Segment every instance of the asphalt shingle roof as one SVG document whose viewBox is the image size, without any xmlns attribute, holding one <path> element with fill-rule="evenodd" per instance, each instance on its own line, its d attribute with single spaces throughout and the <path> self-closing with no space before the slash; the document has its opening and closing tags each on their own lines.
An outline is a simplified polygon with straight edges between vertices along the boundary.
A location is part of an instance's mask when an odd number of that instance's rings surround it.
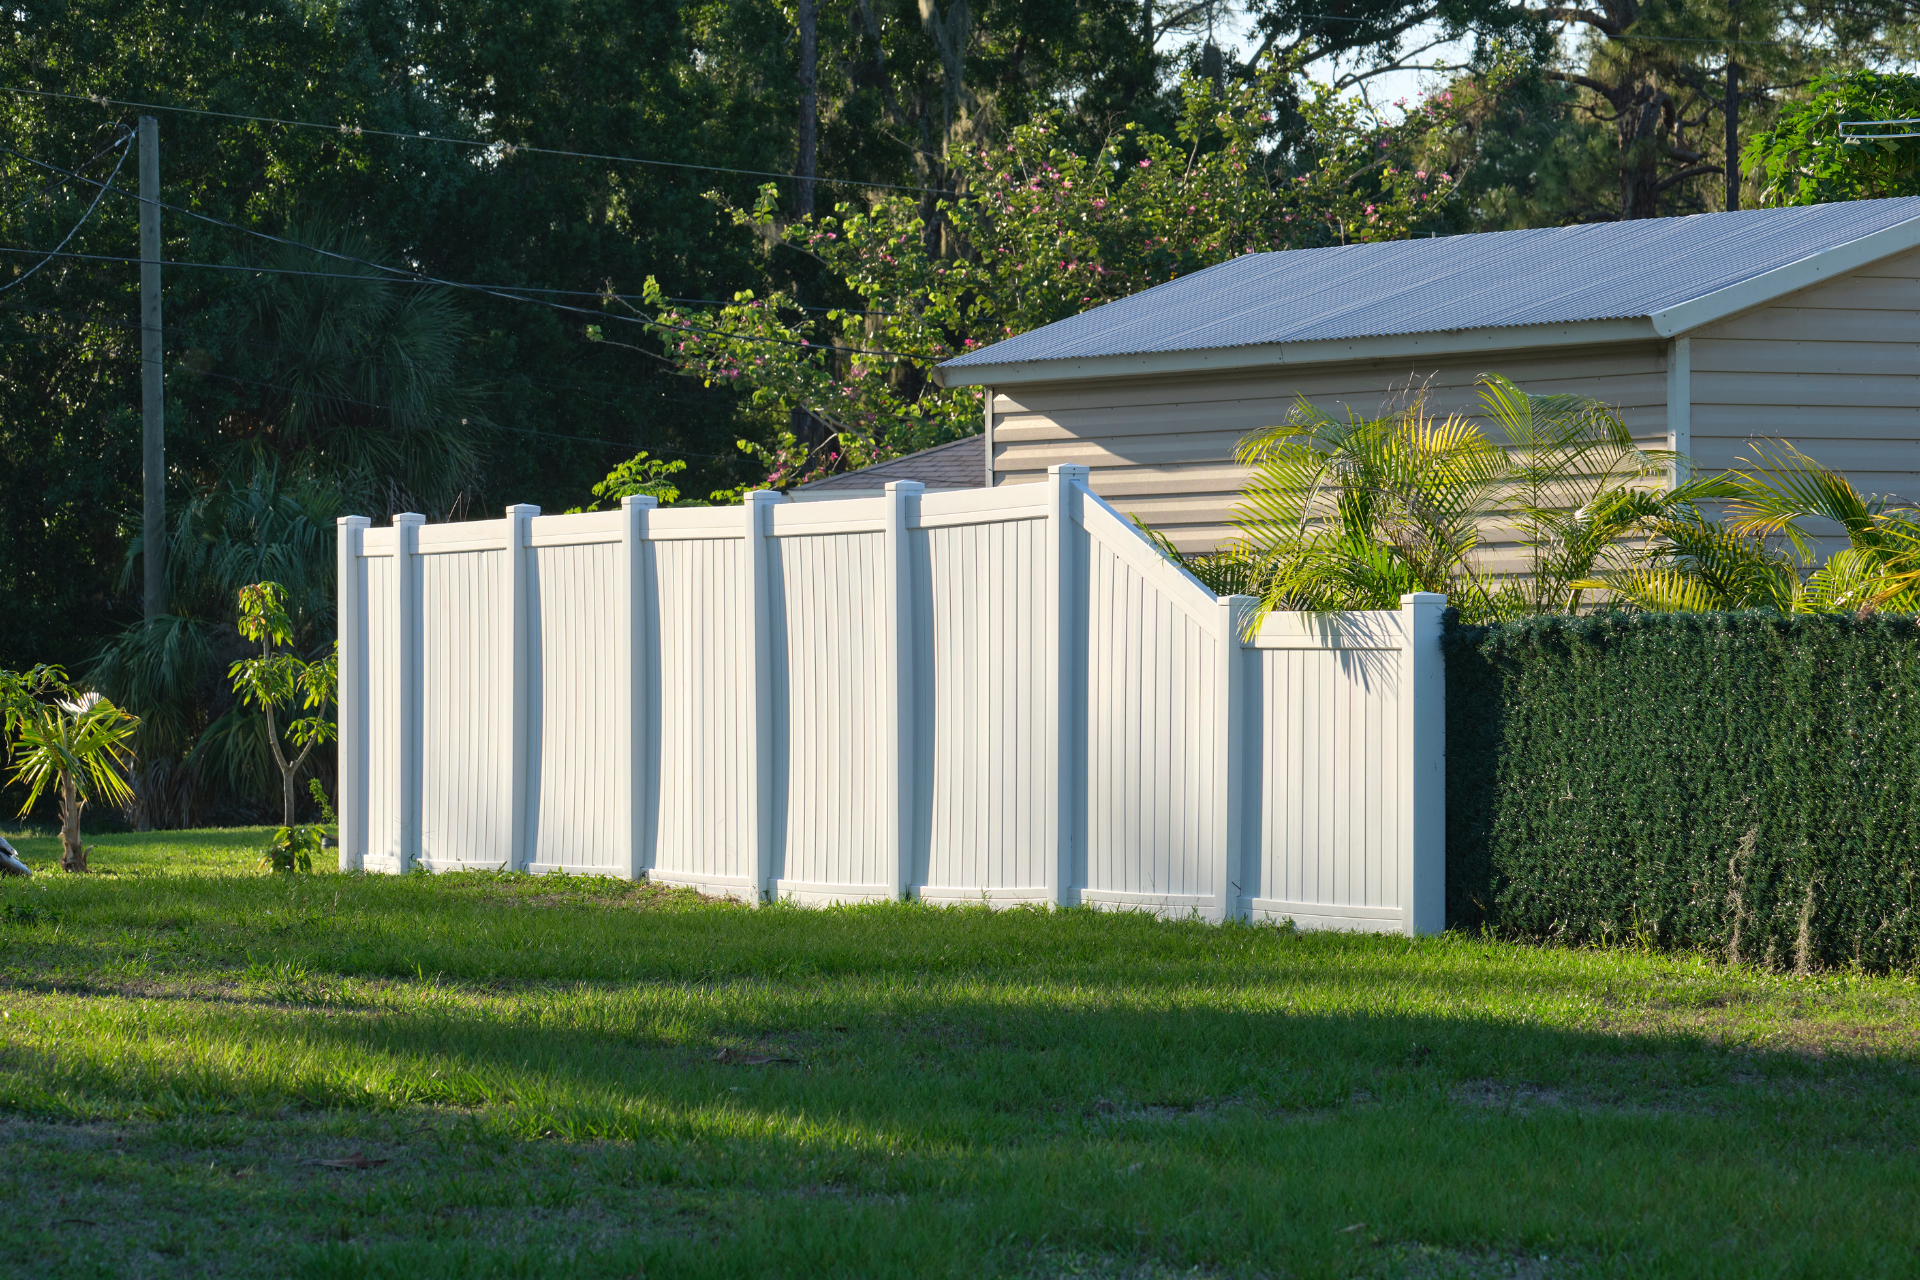
<svg viewBox="0 0 1920 1280">
<path fill-rule="evenodd" d="M 1760 210 L 1263 253 L 1243 256 L 945 362 L 948 368 L 1529 325 L 1646 317 L 1920 216 L 1920 196 L 1797 208 Z"/>
<path fill-rule="evenodd" d="M 978 488 L 985 483 L 985 436 L 973 436 L 950 442 L 859 470 L 835 475 L 800 487 L 808 492 L 879 489 L 890 481 L 920 481 L 930 490 Z"/>
</svg>

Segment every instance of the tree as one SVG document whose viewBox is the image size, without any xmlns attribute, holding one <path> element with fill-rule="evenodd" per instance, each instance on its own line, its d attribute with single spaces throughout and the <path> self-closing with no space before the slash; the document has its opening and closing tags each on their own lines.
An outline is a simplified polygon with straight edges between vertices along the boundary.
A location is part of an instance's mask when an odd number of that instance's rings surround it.
<svg viewBox="0 0 1920 1280">
<path fill-rule="evenodd" d="M 63 870 L 79 874 L 88 871 L 88 855 L 82 839 L 81 812 L 90 801 L 123 802 L 132 797 L 123 774 L 130 762 L 129 741 L 137 725 L 136 719 L 97 693 L 77 690 L 58 666 L 41 665 L 23 673 L 0 671 L 0 723 L 8 738 L 8 760 L 14 767 L 12 781 L 29 789 L 21 814 L 27 814 L 50 787 L 59 797 Z"/>
<path fill-rule="evenodd" d="M 1857 199 L 1875 199 L 1920 194 L 1920 141 L 1912 137 L 1841 136 L 1842 121 L 1913 120 L 1920 117 L 1920 76 L 1856 71 L 1817 78 L 1807 89 L 1805 97 L 1784 107 L 1773 127 L 1755 134 L 1748 143 L 1742 159 L 1760 181 L 1760 202 L 1774 206 L 1805 205 Z M 1861 135 L 1915 133 L 1913 124 L 1903 127 L 1855 129 Z"/>
<path fill-rule="evenodd" d="M 1276 64 L 1258 83 L 1235 83 L 1223 97 L 1208 80 L 1188 79 L 1180 127 L 1172 138 L 1129 125 L 1092 155 L 1076 150 L 1057 116 L 1014 129 L 1005 143 L 950 155 L 957 194 L 936 203 L 945 238 L 929 238 L 925 210 L 913 197 L 883 196 L 863 207 L 842 201 L 831 216 L 779 224 L 777 188 L 765 187 L 752 210 L 730 208 L 731 218 L 814 260 L 859 302 L 817 313 L 790 294 L 742 292 L 717 312 L 694 312 L 674 304 L 656 283 L 647 285 L 652 324 L 681 371 L 706 383 L 740 387 L 764 414 L 779 445 L 762 453 L 771 485 L 787 487 L 824 471 L 865 464 L 980 430 L 978 391 L 940 389 L 929 372 L 944 359 L 1250 251 L 1402 237 L 1424 224 L 1451 198 L 1452 174 L 1418 169 L 1410 157 L 1446 121 L 1447 105 L 1436 101 L 1394 124 L 1325 86 L 1308 90 L 1301 104 L 1307 138 L 1282 157 L 1267 148 L 1279 126 L 1266 104 L 1280 84 L 1296 82 L 1299 68 Z M 797 416 L 826 425 L 825 441 L 805 442 L 785 426 Z"/>
<path fill-rule="evenodd" d="M 293 639 L 293 627 L 286 610 L 284 589 L 277 583 L 263 582 L 243 588 L 239 594 L 240 634 L 261 646 L 260 656 L 236 661 L 229 670 L 230 681 L 242 704 L 260 709 L 265 721 L 266 739 L 282 778 L 282 828 L 294 828 L 296 781 L 316 745 L 335 738 L 335 722 L 323 713 L 292 720 L 285 726 L 284 735 L 300 753 L 289 760 L 278 719 L 280 711 L 298 706 L 310 711 L 325 709 L 335 701 L 337 685 L 337 658 L 335 654 L 308 663 L 286 649 Z"/>
</svg>

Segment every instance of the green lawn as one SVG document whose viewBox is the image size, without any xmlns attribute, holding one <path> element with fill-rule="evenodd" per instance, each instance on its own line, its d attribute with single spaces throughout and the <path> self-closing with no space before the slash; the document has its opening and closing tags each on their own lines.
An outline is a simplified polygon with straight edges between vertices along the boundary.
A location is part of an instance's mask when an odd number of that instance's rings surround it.
<svg viewBox="0 0 1920 1280">
<path fill-rule="evenodd" d="M 272 877 L 253 867 L 262 830 L 99 838 L 91 876 L 0 881 L 0 1272 L 46 1276 L 1210 1276 L 1909 1275 L 1920 1252 L 1920 990 L 1911 976 L 1772 976 L 1692 958 L 1524 947 L 1458 936 L 1416 942 L 1163 922 L 1132 915 L 885 907 L 757 910 L 619 882 L 493 876 Z M 37 868 L 54 863 L 53 840 L 16 841 Z"/>
</svg>

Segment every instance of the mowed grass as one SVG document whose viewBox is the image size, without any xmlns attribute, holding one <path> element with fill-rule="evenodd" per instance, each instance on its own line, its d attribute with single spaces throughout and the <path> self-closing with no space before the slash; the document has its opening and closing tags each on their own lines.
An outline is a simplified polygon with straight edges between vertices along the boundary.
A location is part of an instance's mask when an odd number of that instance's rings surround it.
<svg viewBox="0 0 1920 1280">
<path fill-rule="evenodd" d="M 1305 934 L 1084 911 L 751 908 L 623 882 L 488 875 L 274 877 L 254 869 L 262 830 L 99 838 L 91 876 L 0 881 L 0 1271 L 35 1276 L 1290 1276 L 1911 1275 L 1920 1252 L 1920 992 L 1911 976 L 1775 976 L 1692 958 L 1516 946 L 1462 935 L 1426 940 Z M 38 868 L 54 863 L 53 840 L 15 841 Z"/>
</svg>

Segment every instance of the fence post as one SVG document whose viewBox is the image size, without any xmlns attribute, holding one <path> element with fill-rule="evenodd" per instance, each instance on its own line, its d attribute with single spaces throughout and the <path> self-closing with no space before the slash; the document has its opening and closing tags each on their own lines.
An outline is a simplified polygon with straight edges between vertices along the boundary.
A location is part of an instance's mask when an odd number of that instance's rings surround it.
<svg viewBox="0 0 1920 1280">
<path fill-rule="evenodd" d="M 1446 596 L 1434 593 L 1414 593 L 1401 596 L 1402 649 L 1399 706 L 1401 803 L 1400 872 L 1405 934 L 1412 935 L 1444 932 L 1446 920 L 1445 705 L 1445 666 L 1439 642 Z"/>
<path fill-rule="evenodd" d="M 1251 896 L 1245 892 L 1246 851 L 1242 844 L 1247 750 L 1243 739 L 1248 724 L 1253 722 L 1245 702 L 1247 656 L 1241 642 L 1241 626 L 1258 602 L 1254 597 L 1236 595 L 1218 599 L 1220 644 L 1215 684 L 1214 732 L 1217 767 L 1214 790 L 1218 846 L 1215 889 L 1221 921 L 1243 917 L 1242 899 Z"/>
<path fill-rule="evenodd" d="M 371 524 L 369 517 L 346 516 L 337 518 L 337 708 L 338 776 L 336 799 L 338 826 L 338 862 L 340 872 L 360 870 L 364 865 L 368 802 L 365 773 L 368 756 L 365 683 L 367 667 L 363 552 L 364 532 Z"/>
<path fill-rule="evenodd" d="M 1068 905 L 1073 898 L 1073 871 L 1079 806 L 1073 803 L 1085 767 L 1086 723 L 1080 696 L 1084 682 L 1086 601 L 1082 568 L 1086 538 L 1077 488 L 1086 484 L 1090 471 L 1085 465 L 1057 464 L 1048 467 L 1048 640 L 1045 684 L 1047 753 L 1043 768 L 1043 783 L 1048 807 L 1044 857 L 1050 902 L 1057 907 Z"/>
<path fill-rule="evenodd" d="M 426 518 L 413 512 L 394 515 L 397 646 L 396 682 L 398 733 L 398 842 L 396 871 L 404 874 L 419 860 L 422 851 L 423 705 L 422 699 L 423 649 L 420 578 L 419 531 Z"/>
<path fill-rule="evenodd" d="M 526 503 L 507 506 L 504 523 L 506 589 L 505 593 L 507 645 L 506 679 L 509 702 L 508 732 L 509 804 L 507 871 L 522 870 L 531 860 L 531 851 L 526 848 L 529 803 L 527 774 L 530 725 L 530 673 L 529 665 L 530 567 L 528 562 L 531 519 L 539 514 L 541 508 Z"/>
<path fill-rule="evenodd" d="M 767 544 L 767 509 L 782 500 L 779 492 L 762 490 L 747 493 L 744 500 L 745 571 L 743 575 L 745 598 L 742 602 L 743 710 L 745 812 L 742 816 L 753 903 L 763 902 L 772 888 L 773 840 L 772 806 L 774 757 L 773 672 L 769 591 L 770 556 Z"/>
<path fill-rule="evenodd" d="M 915 637 L 913 633 L 913 565 L 908 544 L 908 520 L 917 513 L 923 482 L 897 481 L 885 483 L 885 521 L 884 616 L 888 634 L 884 648 L 885 768 L 890 771 L 884 790 L 888 812 L 883 816 L 883 837 L 889 845 L 889 894 L 895 901 L 905 897 L 913 881 L 915 804 L 918 775 L 915 756 Z"/>
<path fill-rule="evenodd" d="M 628 879 L 639 880 L 645 874 L 648 851 L 644 843 L 651 816 L 646 807 L 653 767 L 647 734 L 650 708 L 647 703 L 649 579 L 646 564 L 649 513 L 658 505 L 658 499 L 649 495 L 623 496 L 624 599 L 620 611 L 620 644 L 623 652 L 615 703 L 626 715 L 626 730 L 622 739 L 626 780 L 622 832 L 626 845 L 625 865 Z"/>
</svg>

